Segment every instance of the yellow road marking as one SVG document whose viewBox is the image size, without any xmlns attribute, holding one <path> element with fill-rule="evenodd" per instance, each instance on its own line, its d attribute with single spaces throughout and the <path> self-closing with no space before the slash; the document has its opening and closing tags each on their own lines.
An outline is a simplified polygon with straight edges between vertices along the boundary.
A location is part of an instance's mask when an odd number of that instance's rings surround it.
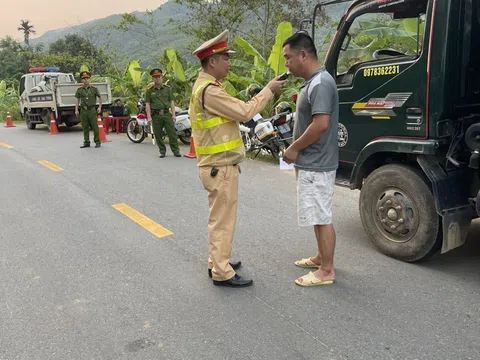
<svg viewBox="0 0 480 360">
<path fill-rule="evenodd" d="M 174 234 L 168 230 L 144 215 L 134 209 L 123 203 L 122 203 L 112 205 L 112 207 L 123 214 L 142 227 L 151 233 L 159 238 L 165 237 Z"/>
<path fill-rule="evenodd" d="M 8 144 L 4 143 L 0 143 L 0 147 L 1 146 L 5 148 L 9 148 L 10 150 L 10 148 L 14 148 L 14 147 Z"/>
<path fill-rule="evenodd" d="M 50 169 L 51 170 L 57 172 L 65 170 L 56 165 L 45 160 L 40 160 L 42 161 L 38 161 L 38 163 Z"/>
</svg>

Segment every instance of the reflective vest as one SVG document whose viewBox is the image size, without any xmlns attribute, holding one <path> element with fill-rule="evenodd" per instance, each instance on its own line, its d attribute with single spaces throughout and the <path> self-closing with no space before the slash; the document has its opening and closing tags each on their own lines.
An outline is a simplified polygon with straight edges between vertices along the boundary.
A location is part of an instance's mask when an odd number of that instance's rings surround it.
<svg viewBox="0 0 480 360">
<path fill-rule="evenodd" d="M 194 141 L 195 150 L 198 161 L 198 166 L 217 166 L 237 164 L 245 159 L 245 151 L 238 124 L 237 122 L 218 116 L 213 115 L 208 118 L 208 108 L 205 112 L 198 104 L 198 97 L 206 86 L 209 84 L 217 85 L 213 80 L 205 80 L 194 90 L 190 102 L 190 109 L 195 109 L 195 116 L 190 115 L 191 124 Z"/>
</svg>

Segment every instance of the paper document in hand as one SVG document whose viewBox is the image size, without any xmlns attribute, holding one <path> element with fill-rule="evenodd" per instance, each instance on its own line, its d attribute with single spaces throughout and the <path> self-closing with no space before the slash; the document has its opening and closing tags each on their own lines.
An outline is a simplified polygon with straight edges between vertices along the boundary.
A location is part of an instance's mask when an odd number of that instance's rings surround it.
<svg viewBox="0 0 480 360">
<path fill-rule="evenodd" d="M 280 158 L 280 170 L 294 170 L 295 168 L 294 169 L 294 165 L 293 163 L 291 164 L 287 164 L 284 160 L 283 162 L 283 158 Z"/>
</svg>

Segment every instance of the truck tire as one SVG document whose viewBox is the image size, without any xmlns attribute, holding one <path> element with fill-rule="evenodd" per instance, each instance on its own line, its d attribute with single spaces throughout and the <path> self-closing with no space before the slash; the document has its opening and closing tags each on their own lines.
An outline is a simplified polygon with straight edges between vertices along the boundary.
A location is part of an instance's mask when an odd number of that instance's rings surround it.
<svg viewBox="0 0 480 360">
<path fill-rule="evenodd" d="M 33 130 L 37 129 L 36 128 L 36 124 L 31 122 L 30 117 L 30 113 L 27 111 L 26 110 L 24 117 L 26 124 L 28 129 Z"/>
<path fill-rule="evenodd" d="M 390 257 L 407 262 L 415 262 L 426 259 L 435 253 L 440 249 L 442 235 L 440 218 L 436 211 L 435 200 L 426 178 L 422 172 L 410 166 L 399 164 L 390 164 L 382 166 L 371 173 L 367 178 L 361 190 L 359 206 L 361 219 L 364 227 L 371 240 L 380 252 Z"/>
</svg>

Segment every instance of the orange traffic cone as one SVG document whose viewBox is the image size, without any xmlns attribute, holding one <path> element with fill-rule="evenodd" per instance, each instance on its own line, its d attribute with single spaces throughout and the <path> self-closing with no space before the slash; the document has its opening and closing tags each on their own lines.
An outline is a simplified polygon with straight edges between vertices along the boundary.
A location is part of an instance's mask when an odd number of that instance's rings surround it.
<svg viewBox="0 0 480 360">
<path fill-rule="evenodd" d="M 190 149 L 188 154 L 184 155 L 185 157 L 190 158 L 197 158 L 194 144 L 194 140 L 193 136 L 191 136 Z"/>
<path fill-rule="evenodd" d="M 103 126 L 102 118 L 99 114 L 97 117 L 97 123 L 99 130 L 99 134 L 100 142 L 103 143 L 108 142 L 112 142 L 109 140 L 107 140 L 104 127 Z"/>
<path fill-rule="evenodd" d="M 59 134 L 58 128 L 56 122 L 54 112 L 51 112 L 50 115 L 50 128 L 49 135 L 52 135 Z"/>
<path fill-rule="evenodd" d="M 17 126 L 13 125 L 12 118 L 11 120 L 10 114 L 11 113 L 7 112 L 6 120 L 6 124 L 7 125 L 3 126 L 8 128 L 11 127 L 15 127 Z"/>
</svg>

